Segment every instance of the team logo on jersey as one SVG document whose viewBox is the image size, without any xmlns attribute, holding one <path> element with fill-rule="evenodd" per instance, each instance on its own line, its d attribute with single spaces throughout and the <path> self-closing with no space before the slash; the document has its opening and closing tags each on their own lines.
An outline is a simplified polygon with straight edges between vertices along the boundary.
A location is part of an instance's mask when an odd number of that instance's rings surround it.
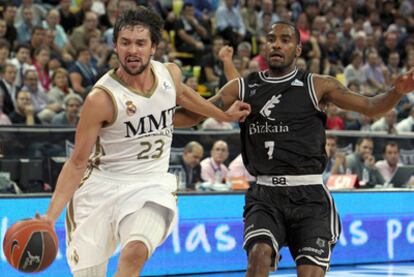
<svg viewBox="0 0 414 277">
<path fill-rule="evenodd" d="M 273 108 L 278 104 L 280 103 L 280 99 L 282 95 L 281 94 L 279 95 L 273 95 L 271 99 L 267 101 L 265 105 L 263 107 L 260 112 L 261 115 L 266 118 L 273 121 L 277 119 L 271 117 L 271 113 Z"/>
<path fill-rule="evenodd" d="M 137 108 L 133 103 L 132 101 L 128 100 L 128 102 L 127 100 L 125 104 L 126 106 L 126 112 L 128 116 L 131 116 L 135 114 L 137 110 Z"/>
<path fill-rule="evenodd" d="M 318 246 L 322 248 L 325 247 L 325 240 L 321 239 L 322 238 L 317 238 L 316 243 Z"/>
<path fill-rule="evenodd" d="M 254 84 L 248 84 L 249 89 L 250 88 L 258 87 L 261 85 L 257 83 L 252 83 Z"/>
<path fill-rule="evenodd" d="M 172 88 L 172 86 L 168 81 L 164 81 L 163 84 L 163 88 L 164 90 L 168 90 Z"/>
<path fill-rule="evenodd" d="M 297 79 L 296 78 L 293 82 L 292 80 L 291 86 L 295 86 L 302 87 L 304 86 L 304 83 L 301 81 Z"/>
</svg>

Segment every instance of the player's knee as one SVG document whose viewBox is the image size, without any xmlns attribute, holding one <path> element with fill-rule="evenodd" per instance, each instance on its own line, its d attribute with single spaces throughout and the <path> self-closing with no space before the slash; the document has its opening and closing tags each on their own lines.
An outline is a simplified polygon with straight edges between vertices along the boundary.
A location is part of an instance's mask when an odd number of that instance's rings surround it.
<svg viewBox="0 0 414 277">
<path fill-rule="evenodd" d="M 265 243 L 258 243 L 254 245 L 253 245 L 250 251 L 249 252 L 249 267 L 254 267 L 258 266 L 262 267 L 265 266 L 270 268 L 272 259 L 272 254 L 273 250 L 271 246 Z"/>
<path fill-rule="evenodd" d="M 121 258 L 123 263 L 128 264 L 132 266 L 142 265 L 146 260 L 148 256 L 148 250 L 145 244 L 140 241 L 130 241 L 132 242 L 128 242 L 122 250 L 121 254 Z"/>
</svg>

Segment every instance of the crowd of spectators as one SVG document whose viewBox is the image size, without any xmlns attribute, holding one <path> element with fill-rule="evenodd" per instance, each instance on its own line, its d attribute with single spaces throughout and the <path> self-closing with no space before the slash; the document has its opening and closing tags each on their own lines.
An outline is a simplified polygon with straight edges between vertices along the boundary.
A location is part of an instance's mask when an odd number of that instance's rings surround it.
<svg viewBox="0 0 414 277">
<path fill-rule="evenodd" d="M 147 6 L 157 11 L 165 21 L 164 37 L 154 58 L 163 62 L 175 62 L 183 66 L 186 82 L 204 96 L 212 96 L 227 81 L 223 71 L 223 66 L 218 54 L 223 45 L 231 45 L 234 49 L 233 63 L 243 77 L 253 71 L 266 70 L 267 66 L 264 55 L 265 37 L 272 23 L 280 20 L 292 22 L 300 31 L 303 50 L 297 66 L 321 74 L 328 74 L 341 80 L 343 84 L 364 95 L 372 96 L 388 90 L 398 74 L 405 72 L 414 66 L 414 20 L 413 3 L 409 0 L 394 1 L 386 0 L 349 1 L 325 0 L 136 0 L 4 0 L 1 7 L 0 30 L 0 108 L 1 124 L 20 123 L 10 119 L 10 115 L 14 112 L 24 116 L 31 113 L 40 120 L 40 124 L 52 124 L 54 117 L 65 113 L 64 96 L 74 93 L 84 98 L 97 79 L 110 69 L 118 67 L 112 40 L 113 26 L 119 13 L 138 4 Z M 370 130 L 391 133 L 412 132 L 414 127 L 413 120 L 414 94 L 407 94 L 395 110 L 381 118 L 370 118 L 354 113 L 343 111 L 332 105 L 326 108 L 328 117 L 327 128 L 338 130 Z M 17 94 L 22 90 L 29 92 L 32 107 L 25 111 L 17 107 Z M 211 125 L 229 129 L 233 127 L 214 122 L 203 126 L 211 129 Z"/>
</svg>

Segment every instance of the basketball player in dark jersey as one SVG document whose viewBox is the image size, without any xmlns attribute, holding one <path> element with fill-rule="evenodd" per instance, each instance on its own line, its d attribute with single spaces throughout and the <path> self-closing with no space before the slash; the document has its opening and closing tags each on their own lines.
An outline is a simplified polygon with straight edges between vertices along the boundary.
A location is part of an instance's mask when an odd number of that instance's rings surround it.
<svg viewBox="0 0 414 277">
<path fill-rule="evenodd" d="M 322 175 L 327 159 L 325 149 L 325 123 L 326 117 L 323 109 L 327 102 L 331 102 L 343 109 L 351 110 L 372 116 L 384 113 L 397 104 L 404 95 L 414 90 L 414 71 L 410 71 L 398 78 L 390 90 L 374 97 L 365 97 L 344 87 L 339 81 L 332 77 L 314 74 L 296 69 L 295 63 L 301 53 L 300 34 L 292 24 L 278 21 L 267 35 L 266 56 L 269 67 L 268 71 L 250 73 L 246 78 L 237 78 L 231 81 L 215 96 L 210 99 L 216 106 L 226 109 L 236 100 L 243 100 L 251 105 L 251 114 L 240 124 L 243 162 L 251 175 L 257 176 L 257 184 L 250 187 L 246 194 L 244 212 L 244 247 L 248 254 L 248 265 L 246 276 L 268 276 L 270 270 L 276 268 L 280 257 L 279 252 L 282 246 L 288 246 L 297 266 L 297 275 L 301 277 L 315 277 L 324 276 L 329 266 L 332 249 L 340 235 L 340 223 L 332 197 L 322 181 Z M 203 118 L 184 110 L 178 110 L 174 121 L 182 125 L 191 125 Z M 225 66 L 231 65 L 231 57 Z"/>
</svg>

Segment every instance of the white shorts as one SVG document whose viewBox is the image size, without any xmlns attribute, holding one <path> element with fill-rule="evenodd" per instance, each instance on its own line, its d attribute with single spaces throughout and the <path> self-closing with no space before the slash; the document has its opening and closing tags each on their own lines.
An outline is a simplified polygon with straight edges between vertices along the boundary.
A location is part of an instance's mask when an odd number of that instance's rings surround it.
<svg viewBox="0 0 414 277">
<path fill-rule="evenodd" d="M 66 221 L 66 229 L 67 259 L 72 272 L 104 263 L 114 252 L 120 240 L 120 234 L 119 225 L 123 219 L 141 209 L 145 204 L 150 202 L 166 208 L 168 212 L 163 213 L 166 217 L 164 226 L 166 230 L 161 241 L 157 240 L 152 248 L 154 249 L 162 243 L 172 231 L 177 221 L 177 209 L 175 192 L 177 188 L 177 180 L 175 175 L 167 173 L 158 173 L 154 175 L 127 176 L 111 173 L 103 173 L 94 169 L 90 175 L 83 184 L 75 193 L 67 208 Z M 123 237 L 123 245 L 131 239 Z M 153 249 L 149 249 L 150 255 Z M 136 236 L 133 231 L 131 234 Z"/>
</svg>

